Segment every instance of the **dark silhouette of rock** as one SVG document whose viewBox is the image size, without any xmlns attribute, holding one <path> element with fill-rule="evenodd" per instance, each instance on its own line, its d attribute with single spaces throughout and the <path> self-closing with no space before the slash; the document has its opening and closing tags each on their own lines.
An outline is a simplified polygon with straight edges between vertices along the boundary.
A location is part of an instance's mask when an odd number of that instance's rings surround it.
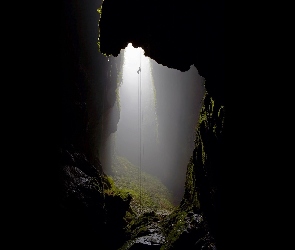
<svg viewBox="0 0 295 250">
<path fill-rule="evenodd" d="M 134 0 L 123 1 L 119 0 L 90 1 L 74 0 L 70 1 L 62 0 L 55 5 L 45 4 L 34 21 L 43 24 L 35 32 L 36 38 L 30 47 L 22 47 L 31 54 L 32 48 L 36 49 L 36 57 L 29 54 L 23 58 L 31 58 L 27 72 L 36 71 L 36 87 L 32 96 L 37 96 L 34 106 L 44 104 L 33 116 L 34 126 L 26 131 L 27 135 L 32 130 L 37 131 L 36 141 L 32 142 L 27 138 L 29 160 L 24 163 L 29 166 L 36 165 L 31 192 L 24 192 L 26 197 L 24 204 L 29 204 L 34 200 L 32 208 L 27 214 L 31 223 L 38 221 L 33 228 L 34 233 L 25 234 L 26 240 L 37 245 L 37 249 L 45 248 L 49 245 L 67 249 L 93 249 L 114 250 L 125 242 L 121 217 L 128 206 L 128 200 L 117 198 L 106 198 L 102 190 L 109 184 L 104 182 L 104 175 L 97 149 L 105 138 L 100 138 L 99 128 L 107 122 L 106 115 L 113 107 L 115 100 L 116 78 L 121 61 L 119 57 L 112 62 L 98 51 L 116 56 L 130 41 L 135 46 L 144 48 L 146 55 L 163 65 L 183 71 L 189 70 L 190 65 L 194 65 L 205 80 L 205 88 L 219 107 L 225 105 L 224 87 L 223 10 L 224 1 L 173 1 L 159 1 L 153 0 L 139 3 Z M 207 120 L 213 124 L 202 124 L 199 131 L 208 156 L 206 163 L 197 163 L 200 159 L 201 149 L 196 147 L 193 160 L 195 168 L 193 172 L 196 181 L 193 187 L 199 196 L 200 208 L 208 224 L 207 228 L 215 239 L 217 249 L 221 241 L 220 228 L 215 226 L 220 216 L 220 184 L 218 178 L 223 158 L 219 156 L 218 148 L 223 148 L 223 140 L 215 140 L 212 129 L 222 134 L 221 123 L 214 112 L 213 117 Z M 102 4 L 101 23 L 99 23 L 100 16 L 97 11 Z M 104 136 L 117 129 L 114 125 Z M 196 245 L 205 245 L 200 241 L 195 241 Z M 119 120 L 119 111 L 114 119 Z M 188 238 L 193 237 L 194 233 L 189 233 Z M 107 96 L 108 102 L 101 101 Z M 209 108 L 209 100 L 204 107 Z M 42 239 L 36 244 L 35 239 Z M 100 48 L 97 44 L 99 38 Z"/>
</svg>

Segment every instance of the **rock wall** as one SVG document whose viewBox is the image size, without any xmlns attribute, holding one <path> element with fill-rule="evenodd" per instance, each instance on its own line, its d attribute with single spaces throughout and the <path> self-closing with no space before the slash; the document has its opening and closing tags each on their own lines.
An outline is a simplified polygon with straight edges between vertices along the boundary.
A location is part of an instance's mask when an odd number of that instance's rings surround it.
<svg viewBox="0 0 295 250">
<path fill-rule="evenodd" d="M 224 133 L 225 111 L 224 106 L 217 102 L 206 92 L 203 101 L 203 105 L 200 114 L 198 125 L 196 131 L 195 148 L 192 156 L 187 168 L 186 187 L 185 193 L 181 204 L 181 208 L 186 211 L 192 209 L 196 209 L 201 211 L 208 222 L 211 234 L 216 238 L 217 242 L 221 241 L 219 234 L 220 230 L 221 206 L 221 189 L 222 169 L 224 161 Z"/>
<path fill-rule="evenodd" d="M 128 199 L 116 196 L 110 198 L 103 190 L 108 189 L 109 184 L 105 177 L 95 148 L 104 140 L 98 139 L 103 115 L 106 115 L 115 103 L 116 78 L 120 61 L 109 63 L 107 58 L 98 52 L 116 56 L 130 42 L 145 49 L 148 56 L 163 65 L 183 71 L 189 69 L 190 65 L 195 65 L 201 76 L 206 79 L 205 86 L 208 94 L 204 100 L 203 113 L 210 115 L 200 123 L 196 139 L 196 148 L 188 171 L 195 184 L 187 187 L 183 205 L 193 202 L 190 193 L 197 194 L 197 205 L 208 221 L 209 227 L 218 244 L 219 238 L 215 225 L 218 220 L 220 205 L 220 185 L 218 177 L 221 171 L 222 159 L 218 150 L 223 145 L 222 134 L 222 127 L 224 103 L 224 63 L 223 40 L 223 1 L 160 1 L 153 0 L 139 4 L 134 0 L 121 1 L 121 0 L 90 1 L 75 0 L 71 1 L 63 1 L 57 6 L 61 9 L 60 22 L 59 57 L 61 72 L 57 79 L 61 100 L 58 110 L 62 113 L 57 123 L 60 137 L 54 148 L 59 156 L 58 161 L 53 163 L 57 169 L 58 181 L 49 183 L 53 189 L 58 186 L 58 199 L 53 227 L 44 231 L 49 241 L 68 248 L 98 246 L 104 249 L 115 249 L 124 241 L 122 216 L 128 207 Z M 109 99 L 107 103 L 102 101 L 107 91 Z M 102 12 L 99 26 L 99 14 L 97 10 L 101 7 Z M 114 236 L 111 232 L 116 232 L 118 242 L 114 242 Z M 114 126 L 109 132 L 116 131 Z M 113 207 L 120 209 L 114 212 Z"/>
<path fill-rule="evenodd" d="M 148 56 L 160 64 L 183 71 L 189 70 L 190 65 L 195 65 L 201 76 L 205 78 L 205 86 L 207 94 L 204 98 L 200 119 L 196 134 L 196 145 L 191 161 L 188 165 L 188 170 L 185 195 L 182 204 L 182 209 L 186 211 L 188 203 L 194 204 L 203 213 L 208 225 L 211 235 L 217 240 L 216 245 L 218 246 L 220 240 L 218 226 L 220 215 L 221 184 L 220 186 L 221 171 L 224 161 L 224 142 L 223 138 L 225 102 L 224 98 L 224 61 L 223 38 L 223 1 L 184 1 L 180 4 L 176 1 L 150 1 L 139 6 L 135 0 L 122 1 L 116 0 L 105 0 L 102 5 L 102 17 L 100 21 L 100 51 L 108 55 L 118 55 L 120 48 L 124 48 L 130 41 L 135 47 L 139 46 L 143 48 Z"/>
</svg>

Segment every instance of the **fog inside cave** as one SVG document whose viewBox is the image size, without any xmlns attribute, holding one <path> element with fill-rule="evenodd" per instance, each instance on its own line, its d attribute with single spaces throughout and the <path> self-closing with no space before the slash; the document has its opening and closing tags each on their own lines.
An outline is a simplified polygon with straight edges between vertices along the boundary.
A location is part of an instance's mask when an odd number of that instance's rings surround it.
<svg viewBox="0 0 295 250">
<path fill-rule="evenodd" d="M 109 175 L 115 175 L 112 160 L 118 156 L 127 160 L 137 168 L 138 172 L 145 172 L 160 180 L 168 189 L 172 196 L 172 201 L 174 205 L 178 205 L 182 199 L 184 191 L 187 165 L 194 149 L 195 132 L 204 93 L 204 78 L 199 75 L 195 66 L 191 66 L 189 70 L 184 72 L 166 67 L 145 56 L 143 48 L 134 48 L 130 42 L 127 47 L 121 51 L 124 59 L 122 71 L 122 81 L 118 82 L 117 95 L 117 104 L 120 109 L 120 117 L 117 127 L 117 131 L 108 137 L 105 147 L 108 152 L 110 164 L 106 164 L 105 172 Z"/>
</svg>

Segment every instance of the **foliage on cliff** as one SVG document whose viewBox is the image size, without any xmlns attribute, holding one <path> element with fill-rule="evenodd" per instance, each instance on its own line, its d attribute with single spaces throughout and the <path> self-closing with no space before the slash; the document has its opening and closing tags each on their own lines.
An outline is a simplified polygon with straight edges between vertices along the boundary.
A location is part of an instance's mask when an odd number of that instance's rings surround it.
<svg viewBox="0 0 295 250">
<path fill-rule="evenodd" d="M 208 223 L 210 232 L 214 238 L 218 237 L 218 223 L 220 211 L 220 200 L 221 196 L 220 192 L 221 170 L 224 163 L 223 161 L 224 143 L 225 115 L 225 107 L 206 92 L 203 99 L 203 103 L 198 123 L 196 129 L 195 148 L 192 156 L 187 168 L 187 172 L 184 197 L 181 202 L 181 209 L 187 211 L 190 209 L 196 209 L 200 211 Z"/>
<path fill-rule="evenodd" d="M 216 192 L 218 180 L 221 177 L 215 174 L 220 172 L 219 171 L 221 163 L 221 155 L 222 139 L 224 123 L 224 106 L 220 105 L 206 92 L 203 99 L 203 104 L 201 109 L 198 123 L 196 127 L 195 148 L 192 156 L 188 164 L 186 178 L 185 188 L 186 186 L 184 197 L 182 201 L 182 206 L 191 206 L 199 208 L 201 205 L 199 199 L 202 192 L 201 190 L 210 189 L 209 193 Z"/>
</svg>

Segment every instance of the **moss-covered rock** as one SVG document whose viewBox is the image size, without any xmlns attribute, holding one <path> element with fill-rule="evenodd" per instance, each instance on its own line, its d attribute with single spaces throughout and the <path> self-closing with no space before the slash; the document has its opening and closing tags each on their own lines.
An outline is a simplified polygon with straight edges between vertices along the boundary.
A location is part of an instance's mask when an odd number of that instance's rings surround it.
<svg viewBox="0 0 295 250">
<path fill-rule="evenodd" d="M 215 249 L 215 242 L 213 238 L 208 230 L 207 224 L 202 215 L 200 211 L 186 210 L 180 207 L 178 207 L 174 212 L 167 216 L 161 223 L 165 236 L 165 243 L 161 246 L 161 250 L 176 249 L 180 250 L 184 248 L 188 250 Z M 212 248 L 208 248 L 209 245 Z"/>
<path fill-rule="evenodd" d="M 224 106 L 212 98 L 208 92 L 206 92 L 203 99 L 203 103 L 198 124 L 196 130 L 195 148 L 187 168 L 187 172 L 184 197 L 181 202 L 181 209 L 187 211 L 191 209 L 195 209 L 200 210 L 208 224 L 208 229 L 213 237 L 218 237 L 218 223 L 220 208 L 220 189 L 221 169 L 223 165 L 223 157 L 222 153 L 224 148 L 223 132 L 225 123 L 225 111 Z"/>
<path fill-rule="evenodd" d="M 151 212 L 147 212 L 134 219 L 126 228 L 126 235 L 128 239 L 123 246 L 120 247 L 120 250 L 151 249 L 159 249 L 165 242 L 165 237 L 160 222 L 162 218 L 160 214 L 153 211 Z"/>
<path fill-rule="evenodd" d="M 112 176 L 109 176 L 110 180 L 113 181 L 118 190 L 119 190 L 123 193 L 131 195 L 132 198 L 131 203 L 131 207 L 133 211 L 139 215 L 145 212 L 158 211 L 171 211 L 174 209 L 174 205 L 172 203 L 172 198 L 171 194 L 167 188 L 158 178 L 140 170 L 139 168 L 131 163 L 125 158 L 118 156 L 113 160 L 112 171 Z"/>
</svg>

